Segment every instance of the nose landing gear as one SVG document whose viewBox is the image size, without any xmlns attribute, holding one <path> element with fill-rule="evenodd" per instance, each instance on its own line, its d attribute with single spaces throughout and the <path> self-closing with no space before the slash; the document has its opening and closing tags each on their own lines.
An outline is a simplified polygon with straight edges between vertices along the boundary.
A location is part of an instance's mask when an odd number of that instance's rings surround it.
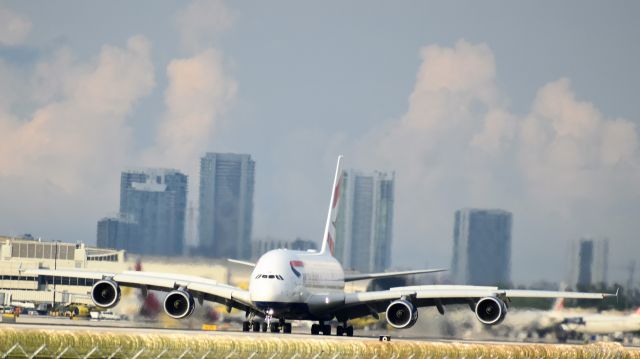
<svg viewBox="0 0 640 359">
<path fill-rule="evenodd" d="M 242 326 L 243 332 L 247 332 L 251 331 L 256 332 L 268 332 L 277 333 L 281 332 L 289 335 L 292 331 L 292 324 L 287 322 L 282 318 L 278 320 L 278 322 L 273 321 L 273 316 L 267 315 L 262 322 L 255 321 L 253 316 L 250 317 L 248 321 L 243 321 Z"/>
</svg>

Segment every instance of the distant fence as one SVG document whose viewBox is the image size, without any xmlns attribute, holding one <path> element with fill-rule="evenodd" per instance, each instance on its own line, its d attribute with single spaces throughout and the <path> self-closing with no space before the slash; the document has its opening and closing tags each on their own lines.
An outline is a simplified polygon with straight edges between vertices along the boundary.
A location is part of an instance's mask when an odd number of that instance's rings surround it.
<svg viewBox="0 0 640 359">
<path fill-rule="evenodd" d="M 276 336 L 264 334 L 247 335 L 223 334 L 208 334 L 196 332 L 192 335 L 164 333 L 143 333 L 129 334 L 104 330 L 39 330 L 0 326 L 0 357 L 9 358 L 195 358 L 252 358 L 285 358 L 289 359 L 312 358 L 316 359 L 335 358 L 406 358 L 410 359 L 429 358 L 486 358 L 504 359 L 531 358 L 601 358 L 640 359 L 640 351 L 627 350 L 619 344 L 603 343 L 584 345 L 503 344 L 447 343 L 397 340 L 382 342 L 352 338 L 312 337 L 304 338 L 281 335 Z"/>
</svg>

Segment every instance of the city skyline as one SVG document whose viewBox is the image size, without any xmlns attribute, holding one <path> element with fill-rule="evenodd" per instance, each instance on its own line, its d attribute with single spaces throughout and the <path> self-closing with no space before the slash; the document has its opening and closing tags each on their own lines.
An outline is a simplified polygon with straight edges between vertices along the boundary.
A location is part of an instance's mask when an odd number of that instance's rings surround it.
<svg viewBox="0 0 640 359">
<path fill-rule="evenodd" d="M 42 3 L 6 0 L 0 8 L 0 112 L 0 233 L 32 235 L 92 243 L 98 219 L 118 207 L 118 181 L 112 174 L 132 166 L 178 168 L 194 182 L 198 177 L 198 158 L 207 152 L 250 153 L 260 168 L 255 190 L 253 229 L 254 237 L 321 238 L 332 171 L 337 154 L 344 154 L 347 167 L 396 172 L 394 236 L 391 262 L 400 267 L 446 267 L 450 266 L 452 214 L 458 208 L 507 208 L 519 218 L 513 228 L 513 281 L 562 280 L 566 275 L 566 253 L 547 248 L 564 248 L 574 239 L 589 236 L 610 238 L 610 262 L 629 263 L 640 250 L 640 223 L 634 215 L 640 211 L 640 113 L 635 96 L 640 90 L 640 48 L 637 44 L 639 3 L 582 1 L 518 3 L 460 1 L 455 3 L 367 2 L 301 4 L 293 1 L 259 3 L 194 0 L 185 2 L 86 3 L 71 1 Z M 611 265 L 609 280 L 627 281 L 627 269 Z M 194 189 L 186 202 L 197 203 Z"/>
</svg>

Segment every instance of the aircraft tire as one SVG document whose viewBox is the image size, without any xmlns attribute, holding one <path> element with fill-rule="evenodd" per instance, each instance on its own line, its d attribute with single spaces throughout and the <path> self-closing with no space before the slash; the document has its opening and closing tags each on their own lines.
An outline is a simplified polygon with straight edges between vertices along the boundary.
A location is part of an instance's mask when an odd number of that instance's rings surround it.
<svg viewBox="0 0 640 359">
<path fill-rule="evenodd" d="M 338 336 L 343 336 L 343 334 L 345 334 L 343 327 L 339 325 L 338 327 L 337 325 L 336 334 Z"/>
<path fill-rule="evenodd" d="M 260 330 L 260 323 L 256 322 L 252 322 L 252 324 L 251 324 L 253 332 L 259 332 Z"/>
<path fill-rule="evenodd" d="M 287 334 L 290 334 L 292 331 L 292 324 L 290 323 L 285 323 L 283 327 L 283 332 Z"/>
<path fill-rule="evenodd" d="M 331 335 L 331 326 L 329 325 L 323 325 L 322 329 L 323 335 Z"/>
<path fill-rule="evenodd" d="M 267 324 L 266 322 L 262 322 L 261 325 L 261 331 L 263 332 L 267 332 L 268 328 Z"/>
<path fill-rule="evenodd" d="M 250 323 L 247 321 L 243 321 L 242 326 L 242 331 L 244 332 L 248 332 L 250 329 Z"/>
<path fill-rule="evenodd" d="M 318 335 L 320 331 L 320 327 L 319 324 L 313 324 L 311 327 L 311 334 L 314 335 Z"/>
<path fill-rule="evenodd" d="M 353 335 L 353 331 L 354 332 L 353 326 L 348 326 L 345 331 L 347 336 L 350 337 L 354 336 Z"/>
</svg>

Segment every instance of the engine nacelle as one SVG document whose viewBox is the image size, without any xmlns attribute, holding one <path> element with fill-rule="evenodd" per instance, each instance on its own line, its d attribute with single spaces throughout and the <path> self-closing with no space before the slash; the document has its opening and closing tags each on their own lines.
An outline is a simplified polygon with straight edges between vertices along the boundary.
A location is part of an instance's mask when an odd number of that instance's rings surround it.
<svg viewBox="0 0 640 359">
<path fill-rule="evenodd" d="M 91 290 L 91 298 L 95 305 L 102 308 L 111 308 L 117 305 L 120 299 L 121 295 L 121 291 L 119 285 L 114 281 L 110 279 L 104 279 L 99 281 L 94 284 Z"/>
<path fill-rule="evenodd" d="M 500 299 L 496 297 L 486 297 L 479 300 L 476 305 L 475 309 L 475 313 L 479 321 L 484 324 L 489 325 L 494 325 L 498 324 L 502 322 L 506 316 L 507 312 L 507 307 L 505 303 Z"/>
<path fill-rule="evenodd" d="M 173 318 L 178 319 L 182 319 L 187 317 L 191 315 L 195 308 L 195 301 L 192 295 L 186 290 L 182 289 L 178 289 L 169 293 L 166 297 L 164 301 L 164 309 L 167 315 Z"/>
<path fill-rule="evenodd" d="M 417 309 L 414 304 L 409 301 L 402 299 L 391 302 L 386 311 L 386 317 L 389 324 L 395 328 L 404 329 L 412 327 L 416 322 L 418 318 L 418 313 Z"/>
</svg>

